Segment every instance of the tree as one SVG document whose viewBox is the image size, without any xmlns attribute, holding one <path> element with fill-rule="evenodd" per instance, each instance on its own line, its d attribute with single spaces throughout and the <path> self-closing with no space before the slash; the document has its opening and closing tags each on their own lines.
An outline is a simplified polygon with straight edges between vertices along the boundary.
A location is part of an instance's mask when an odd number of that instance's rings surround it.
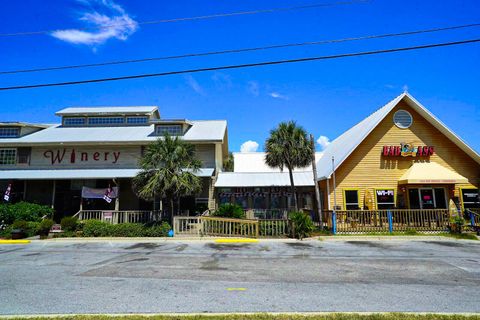
<svg viewBox="0 0 480 320">
<path fill-rule="evenodd" d="M 187 142 L 176 137 L 172 137 L 167 134 L 162 138 L 160 138 L 148 145 L 139 163 L 141 171 L 133 178 L 132 185 L 134 192 L 141 198 L 148 201 L 154 200 L 155 196 L 159 196 L 166 199 L 169 206 L 171 216 L 173 216 L 174 210 L 174 200 L 184 196 L 195 194 L 201 190 L 201 181 L 199 177 L 195 175 L 201 167 L 202 163 L 196 158 L 194 146 Z"/>
<path fill-rule="evenodd" d="M 233 172 L 234 168 L 234 158 L 232 152 L 229 152 L 227 157 L 224 160 L 223 164 L 223 168 L 225 172 Z"/>
<path fill-rule="evenodd" d="M 298 211 L 297 195 L 293 178 L 293 169 L 307 167 L 311 162 L 313 151 L 307 137 L 307 133 L 302 127 L 298 125 L 293 121 L 279 123 L 278 127 L 270 131 L 270 135 L 265 144 L 266 157 L 265 160 L 268 166 L 278 168 L 283 171 L 285 167 L 288 169 L 289 173 L 291 188 L 291 192 L 293 196 L 295 210 Z"/>
</svg>

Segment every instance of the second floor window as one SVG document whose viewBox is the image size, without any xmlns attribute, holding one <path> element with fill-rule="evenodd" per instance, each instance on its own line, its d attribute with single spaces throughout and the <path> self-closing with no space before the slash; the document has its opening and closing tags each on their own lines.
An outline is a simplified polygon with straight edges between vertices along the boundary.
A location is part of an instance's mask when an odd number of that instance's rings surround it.
<svg viewBox="0 0 480 320">
<path fill-rule="evenodd" d="M 127 122 L 127 124 L 146 124 L 148 121 L 148 117 L 142 116 L 130 116 L 126 118 Z"/>
<path fill-rule="evenodd" d="M 16 149 L 6 148 L 2 149 L 0 149 L 0 165 L 12 165 L 16 164 Z"/>
<path fill-rule="evenodd" d="M 63 121 L 65 126 L 78 126 L 85 125 L 86 121 L 85 121 L 86 119 L 85 118 L 77 117 L 68 117 L 63 119 L 65 120 Z"/>
<path fill-rule="evenodd" d="M 0 138 L 11 138 L 18 137 L 20 134 L 20 129 L 16 127 L 1 127 L 0 130 Z"/>
<path fill-rule="evenodd" d="M 88 120 L 89 125 L 101 125 L 105 124 L 106 125 L 123 124 L 124 122 L 124 118 L 122 117 L 89 117 Z"/>
<path fill-rule="evenodd" d="M 172 136 L 178 136 L 182 135 L 182 126 L 180 125 L 159 125 L 156 127 L 156 131 L 157 135 L 164 135 L 167 133 Z"/>
</svg>

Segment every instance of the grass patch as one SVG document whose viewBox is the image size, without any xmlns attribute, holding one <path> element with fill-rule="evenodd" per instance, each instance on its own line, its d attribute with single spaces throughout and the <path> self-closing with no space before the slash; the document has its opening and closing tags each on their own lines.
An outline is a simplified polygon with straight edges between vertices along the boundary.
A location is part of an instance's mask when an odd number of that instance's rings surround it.
<svg viewBox="0 0 480 320">
<path fill-rule="evenodd" d="M 480 315 L 473 315 L 469 316 L 452 314 L 451 315 L 439 314 L 425 314 L 393 313 L 364 314 L 344 313 L 330 313 L 328 314 L 315 315 L 279 314 L 242 314 L 220 315 L 173 315 L 169 316 L 165 315 L 139 316 L 135 315 L 123 316 L 89 315 L 81 316 L 63 316 L 55 317 L 55 319 L 66 320 L 156 320 L 480 320 Z M 30 317 L 27 319 L 50 320 L 53 318 L 45 317 Z M 5 319 L 23 319 L 18 317 L 4 318 Z"/>
<path fill-rule="evenodd" d="M 447 237 L 451 238 L 467 240 L 479 240 L 478 238 L 475 234 L 469 233 L 459 233 L 461 234 L 455 233 L 447 233 L 441 235 Z"/>
</svg>

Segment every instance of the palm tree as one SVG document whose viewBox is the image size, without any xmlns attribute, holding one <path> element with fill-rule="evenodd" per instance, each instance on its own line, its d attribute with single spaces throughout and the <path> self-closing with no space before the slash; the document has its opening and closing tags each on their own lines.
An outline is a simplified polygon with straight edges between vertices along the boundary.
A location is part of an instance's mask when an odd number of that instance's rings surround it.
<svg viewBox="0 0 480 320">
<path fill-rule="evenodd" d="M 174 211 L 174 200 L 184 196 L 195 194 L 201 190 L 201 181 L 199 177 L 195 175 L 203 164 L 195 157 L 195 149 L 193 145 L 178 138 L 165 134 L 164 138 L 160 138 L 148 145 L 139 163 L 141 171 L 133 178 L 132 185 L 134 192 L 141 198 L 148 201 L 153 200 L 156 195 L 166 199 L 170 210 L 170 215 L 172 218 Z"/>
<path fill-rule="evenodd" d="M 282 171 L 285 167 L 288 169 L 289 173 L 291 188 L 291 192 L 293 196 L 295 210 L 298 211 L 298 205 L 296 192 L 293 177 L 293 168 L 303 168 L 309 165 L 311 162 L 313 152 L 306 132 L 302 127 L 297 125 L 294 121 L 280 123 L 277 128 L 270 131 L 270 137 L 266 140 L 265 147 L 266 155 L 265 160 L 268 166 L 281 169 Z"/>
<path fill-rule="evenodd" d="M 223 164 L 223 168 L 225 172 L 233 172 L 234 168 L 234 158 L 232 152 L 229 152 L 227 157 L 224 160 Z"/>
</svg>

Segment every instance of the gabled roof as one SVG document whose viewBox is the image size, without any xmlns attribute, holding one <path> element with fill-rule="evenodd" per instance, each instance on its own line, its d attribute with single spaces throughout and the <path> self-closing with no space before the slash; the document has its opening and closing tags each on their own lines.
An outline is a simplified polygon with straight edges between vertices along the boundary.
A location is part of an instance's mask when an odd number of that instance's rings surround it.
<svg viewBox="0 0 480 320">
<path fill-rule="evenodd" d="M 135 114 L 150 115 L 155 112 L 158 112 L 158 106 L 129 106 L 127 107 L 69 107 L 61 110 L 55 113 L 56 115 L 60 116 L 87 115 L 102 115 L 125 114 Z"/>
<path fill-rule="evenodd" d="M 378 125 L 401 101 L 405 101 L 409 106 L 422 116 L 432 125 L 448 138 L 473 159 L 480 164 L 480 155 L 468 145 L 458 136 L 407 92 L 404 92 L 381 108 L 359 123 L 341 135 L 330 144 L 324 151 L 323 157 L 317 162 L 317 172 L 319 181 L 328 178 L 332 173 L 332 157 L 335 157 L 335 171 Z"/>
</svg>

